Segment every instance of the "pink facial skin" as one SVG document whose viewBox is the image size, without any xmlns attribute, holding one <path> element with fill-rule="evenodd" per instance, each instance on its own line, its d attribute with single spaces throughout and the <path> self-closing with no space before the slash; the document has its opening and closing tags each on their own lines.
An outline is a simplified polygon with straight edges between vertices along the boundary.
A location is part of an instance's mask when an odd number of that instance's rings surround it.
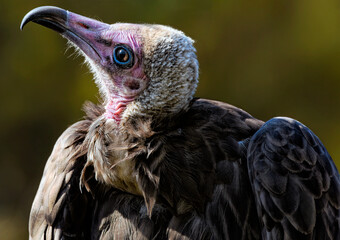
<svg viewBox="0 0 340 240">
<path fill-rule="evenodd" d="M 128 104 L 136 98 L 138 94 L 146 88 L 148 81 L 142 68 L 141 57 L 141 47 L 138 35 L 138 25 L 128 24 L 117 24 L 109 25 L 74 13 L 68 12 L 67 28 L 70 30 L 63 34 L 74 43 L 100 68 L 109 74 L 109 78 L 104 78 L 100 83 L 107 89 L 108 95 L 106 101 L 107 103 L 105 107 L 106 111 L 104 115 L 106 118 L 116 120 L 119 124 L 123 112 Z M 113 53 L 114 49 L 117 44 L 123 44 L 128 46 L 132 49 L 134 57 L 134 62 L 132 67 L 123 69 L 114 63 Z"/>
</svg>

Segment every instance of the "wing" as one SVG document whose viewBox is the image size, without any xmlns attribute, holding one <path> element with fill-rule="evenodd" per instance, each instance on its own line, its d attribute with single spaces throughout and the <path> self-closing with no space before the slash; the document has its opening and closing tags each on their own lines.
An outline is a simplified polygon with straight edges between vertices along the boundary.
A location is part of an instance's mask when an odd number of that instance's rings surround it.
<svg viewBox="0 0 340 240">
<path fill-rule="evenodd" d="M 83 239 L 84 234 L 83 229 L 86 229 L 84 220 L 87 213 L 86 209 L 89 203 L 90 197 L 87 192 L 80 193 L 79 180 L 84 164 L 86 160 L 83 153 L 82 144 L 90 121 L 85 120 L 77 123 L 68 128 L 60 137 L 54 147 L 53 151 L 46 164 L 39 188 L 34 200 L 30 214 L 29 225 L 29 231 L 30 239 Z"/>
<path fill-rule="evenodd" d="M 262 235 L 263 239 L 340 239 L 340 225 L 339 221 L 340 211 L 340 181 L 339 174 L 329 154 L 319 139 L 304 125 L 294 120 L 287 118 L 274 118 L 263 125 L 259 131 L 251 138 L 248 149 L 248 165 L 250 178 L 257 203 L 257 209 L 260 219 L 263 224 Z"/>
<path fill-rule="evenodd" d="M 174 163 L 173 159 L 179 158 L 180 167 L 174 171 L 168 182 L 169 186 L 173 183 L 177 173 L 185 169 L 183 164 L 186 160 L 190 174 L 194 180 L 187 185 L 192 188 L 197 185 L 200 192 L 210 185 L 214 185 L 211 197 L 207 199 L 203 216 L 199 214 L 188 214 L 184 218 L 180 215 L 173 218 L 169 227 L 169 233 L 170 239 L 181 239 L 177 234 L 193 239 L 260 239 L 260 231 L 254 199 L 248 175 L 246 158 L 243 154 L 243 149 L 239 149 L 239 142 L 252 136 L 262 126 L 263 122 L 254 118 L 247 113 L 240 109 L 225 103 L 203 99 L 199 99 L 194 102 L 189 111 L 181 120 L 182 135 L 173 140 L 169 139 L 166 146 L 173 145 L 175 150 L 166 153 L 171 160 L 169 162 Z M 212 177 L 206 174 L 211 161 L 214 165 L 214 183 L 210 184 Z M 198 194 L 194 194 L 186 189 L 187 198 L 201 199 Z M 177 188 L 174 192 L 179 193 L 185 189 L 184 184 L 176 184 Z M 184 151 L 184 147 L 197 145 L 198 141 L 202 144 L 198 147 Z M 181 179 L 177 181 L 182 182 L 184 174 L 180 174 Z"/>
</svg>

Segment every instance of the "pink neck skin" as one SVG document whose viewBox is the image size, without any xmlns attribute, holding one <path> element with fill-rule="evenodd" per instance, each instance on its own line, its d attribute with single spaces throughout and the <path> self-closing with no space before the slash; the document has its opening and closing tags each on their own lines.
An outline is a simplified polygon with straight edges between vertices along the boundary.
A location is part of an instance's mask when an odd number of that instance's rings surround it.
<svg viewBox="0 0 340 240">
<path fill-rule="evenodd" d="M 128 98 L 118 97 L 114 97 L 116 98 L 111 98 L 111 100 L 107 103 L 105 107 L 105 111 L 104 115 L 106 119 L 113 119 L 119 124 L 121 120 L 122 116 L 122 114 L 126 108 L 127 104 L 134 100 L 132 99 L 134 98 Z"/>
</svg>

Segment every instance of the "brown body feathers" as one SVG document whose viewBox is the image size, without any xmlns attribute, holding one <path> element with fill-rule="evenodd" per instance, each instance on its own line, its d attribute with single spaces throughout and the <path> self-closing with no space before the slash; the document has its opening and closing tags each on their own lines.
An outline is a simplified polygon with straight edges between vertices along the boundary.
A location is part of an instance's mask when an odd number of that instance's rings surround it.
<svg viewBox="0 0 340 240">
<path fill-rule="evenodd" d="M 129 130 L 119 142 L 105 132 L 106 124 L 100 124 L 102 109 L 92 104 L 86 105 L 87 118 L 69 127 L 59 139 L 46 166 L 39 190 L 32 209 L 30 231 L 34 239 L 60 234 L 74 238 L 95 239 L 100 236 L 104 239 L 151 239 L 159 237 L 173 239 L 216 239 L 223 234 L 232 236 L 258 238 L 258 224 L 252 226 L 248 218 L 255 215 L 254 199 L 250 198 L 251 187 L 247 177 L 246 163 L 243 158 L 238 142 L 248 138 L 258 130 L 263 123 L 253 118 L 243 111 L 227 104 L 204 100 L 194 100 L 189 110 L 171 121 L 157 122 L 147 119 L 139 119 L 126 123 Z M 117 189 L 103 184 L 103 170 L 87 158 L 93 154 L 94 158 L 109 158 L 118 151 L 121 163 L 103 161 L 102 164 L 117 164 L 111 168 L 119 168 L 119 164 L 129 164 L 133 167 L 130 171 L 137 184 L 137 189 L 131 189 L 129 178 L 126 183 L 123 178 L 116 177 L 122 181 Z M 242 212 L 235 212 L 235 206 L 241 203 L 239 199 L 230 199 L 228 195 L 229 190 L 242 198 Z M 228 225 L 229 221 L 236 225 L 231 230 Z M 238 191 L 231 186 L 243 186 Z M 92 150 L 96 144 L 101 149 Z M 217 217 L 220 224 L 214 226 Z M 96 134 L 91 133 L 93 127 Z"/>
</svg>

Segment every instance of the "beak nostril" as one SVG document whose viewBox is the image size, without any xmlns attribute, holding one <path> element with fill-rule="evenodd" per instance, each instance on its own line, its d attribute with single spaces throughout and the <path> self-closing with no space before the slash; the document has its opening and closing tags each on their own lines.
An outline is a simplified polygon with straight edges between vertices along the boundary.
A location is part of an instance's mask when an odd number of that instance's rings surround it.
<svg viewBox="0 0 340 240">
<path fill-rule="evenodd" d="M 89 29 L 91 27 L 86 24 L 81 22 L 80 22 L 78 22 L 78 25 L 86 29 Z"/>
</svg>

